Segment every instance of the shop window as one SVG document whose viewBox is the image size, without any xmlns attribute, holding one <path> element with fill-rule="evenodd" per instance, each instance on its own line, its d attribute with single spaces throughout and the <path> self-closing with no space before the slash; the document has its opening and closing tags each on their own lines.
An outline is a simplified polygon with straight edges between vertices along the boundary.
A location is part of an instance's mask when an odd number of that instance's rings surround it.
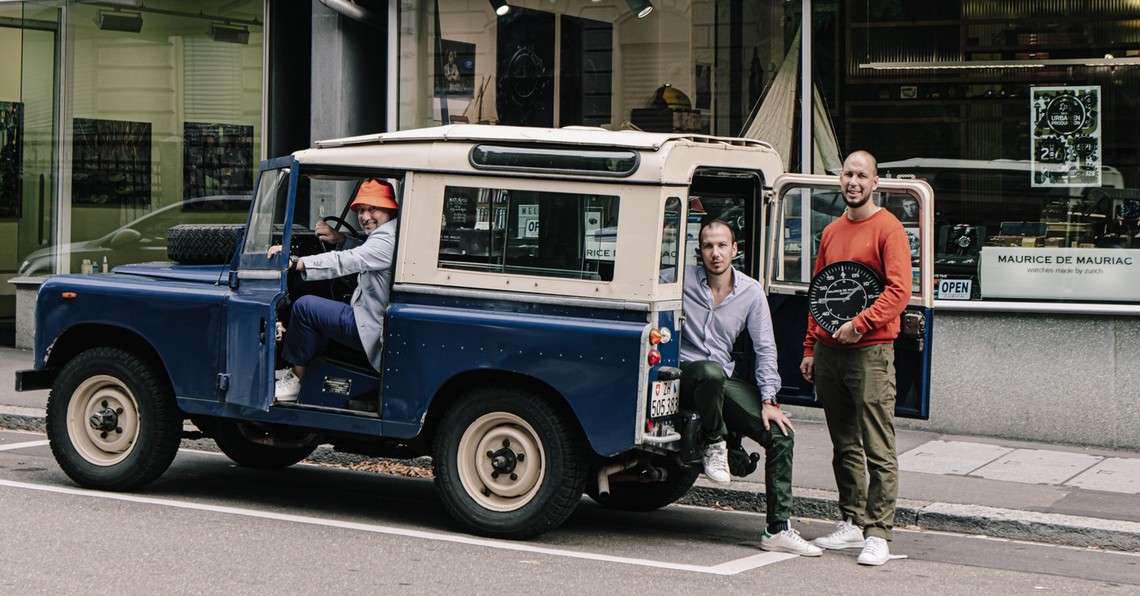
<svg viewBox="0 0 1140 596">
<path fill-rule="evenodd" d="M 880 171 L 928 180 L 935 192 L 937 210 L 934 227 L 936 288 L 957 288 L 955 292 L 940 291 L 936 298 L 952 300 L 1136 301 L 1140 296 L 1134 282 L 1140 262 L 1140 189 L 1124 188 L 1124 178 L 1116 168 L 1102 167 L 1102 186 L 1033 186 L 1032 162 L 1005 160 L 911 160 L 880 163 Z"/>
<path fill-rule="evenodd" d="M 443 268 L 606 281 L 612 281 L 617 248 L 619 197 L 611 196 L 518 190 L 449 186 L 445 190 L 442 217 L 443 225 L 440 237 L 439 266 Z"/>
</svg>

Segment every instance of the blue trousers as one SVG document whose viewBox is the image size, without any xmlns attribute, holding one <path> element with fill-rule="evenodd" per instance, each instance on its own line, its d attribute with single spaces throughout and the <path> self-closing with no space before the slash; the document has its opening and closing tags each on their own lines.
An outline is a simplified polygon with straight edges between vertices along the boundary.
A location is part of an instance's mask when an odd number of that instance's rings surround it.
<svg viewBox="0 0 1140 596">
<path fill-rule="evenodd" d="M 324 352 L 330 340 L 334 340 L 356 350 L 364 351 L 351 305 L 311 295 L 304 295 L 292 305 L 290 323 L 284 338 L 283 359 L 291 365 L 305 367 L 318 355 Z"/>
</svg>

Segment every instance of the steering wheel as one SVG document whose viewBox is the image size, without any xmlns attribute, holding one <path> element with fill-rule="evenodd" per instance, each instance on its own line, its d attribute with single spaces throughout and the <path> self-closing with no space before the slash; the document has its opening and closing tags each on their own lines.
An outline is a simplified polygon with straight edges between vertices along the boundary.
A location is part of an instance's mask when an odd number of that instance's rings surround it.
<svg viewBox="0 0 1140 596">
<path fill-rule="evenodd" d="M 345 231 L 355 239 L 362 242 L 365 238 L 350 224 L 343 218 L 336 216 L 326 216 L 321 219 L 327 223 L 331 222 L 336 224 L 333 229 L 339 232 L 343 226 Z"/>
</svg>

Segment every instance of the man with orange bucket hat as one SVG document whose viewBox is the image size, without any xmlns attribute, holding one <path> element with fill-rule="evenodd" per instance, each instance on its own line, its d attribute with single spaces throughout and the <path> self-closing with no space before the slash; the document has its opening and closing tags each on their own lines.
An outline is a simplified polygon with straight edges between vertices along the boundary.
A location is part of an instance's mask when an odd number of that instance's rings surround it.
<svg viewBox="0 0 1140 596">
<path fill-rule="evenodd" d="M 339 249 L 320 254 L 302 257 L 290 256 L 289 269 L 298 271 L 304 280 L 325 280 L 356 273 L 359 281 L 349 304 L 311 295 L 302 296 L 292 305 L 290 325 L 284 339 L 283 358 L 290 366 L 276 383 L 275 396 L 276 401 L 297 401 L 307 365 L 314 357 L 324 351 L 331 339 L 365 352 L 373 367 L 379 371 L 385 311 L 388 305 L 393 276 L 393 263 L 398 207 L 392 186 L 388 182 L 372 179 L 361 184 L 350 207 L 357 214 L 360 226 L 367 236 L 362 242 L 346 236 L 322 221 L 316 225 L 316 234 L 322 241 L 335 243 Z M 282 250 L 279 245 L 268 250 L 271 258 Z"/>
</svg>

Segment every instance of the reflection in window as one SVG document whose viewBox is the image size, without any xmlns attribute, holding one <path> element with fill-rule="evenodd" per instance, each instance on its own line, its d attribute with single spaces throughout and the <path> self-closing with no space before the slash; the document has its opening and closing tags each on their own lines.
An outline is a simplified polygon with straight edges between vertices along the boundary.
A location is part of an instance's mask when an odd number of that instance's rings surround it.
<svg viewBox="0 0 1140 596">
<path fill-rule="evenodd" d="M 684 241 L 682 237 L 681 214 L 682 216 L 681 203 L 679 197 L 670 197 L 666 201 L 662 240 L 661 256 L 659 270 L 659 279 L 664 283 L 674 283 L 681 277 L 675 274 L 680 266 L 684 263 Z"/>
<path fill-rule="evenodd" d="M 255 197 L 255 206 L 252 212 L 241 256 L 240 268 L 264 267 L 269 264 L 265 256 L 269 247 L 280 242 L 284 211 L 287 204 L 290 173 L 290 168 L 262 171 Z"/>
<path fill-rule="evenodd" d="M 442 217 L 443 225 L 440 238 L 439 266 L 445 268 L 606 281 L 612 281 L 617 248 L 618 197 L 585 194 L 448 186 L 445 190 Z"/>
</svg>

